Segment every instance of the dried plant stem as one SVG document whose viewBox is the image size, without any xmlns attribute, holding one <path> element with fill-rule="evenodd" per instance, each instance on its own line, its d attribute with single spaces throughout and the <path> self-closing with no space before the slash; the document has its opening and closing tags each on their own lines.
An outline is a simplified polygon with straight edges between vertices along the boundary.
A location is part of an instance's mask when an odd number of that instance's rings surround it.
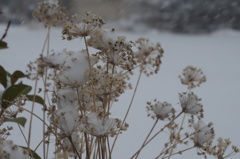
<svg viewBox="0 0 240 159">
<path fill-rule="evenodd" d="M 27 142 L 28 144 L 27 139 L 23 131 L 22 130 L 22 129 L 19 124 L 20 123 L 17 123 L 19 130 L 20 130 L 23 137 L 27 145 Z"/>
<path fill-rule="evenodd" d="M 41 118 L 37 115 L 31 111 L 29 111 L 29 110 L 22 107 L 21 109 L 22 109 L 27 112 L 31 114 L 37 118 L 47 126 L 49 125 L 41 119 L 43 118 Z"/>
<path fill-rule="evenodd" d="M 27 145 L 29 150 L 30 150 L 31 136 L 32 129 L 33 115 L 32 113 L 34 112 L 35 102 L 37 89 L 38 81 L 39 73 L 37 72 L 35 83 L 34 88 L 34 92 L 31 111 L 32 112 L 30 116 L 30 121 L 29 128 L 28 133 L 29 131 L 28 137 L 28 141 Z M 48 29 L 46 37 L 43 45 L 42 52 L 41 51 L 40 56 L 42 56 L 44 52 L 47 42 L 49 39 L 50 31 L 50 27 L 48 27 Z M 44 159 L 45 159 L 45 152 L 43 152 Z"/>
<path fill-rule="evenodd" d="M 132 96 L 130 103 L 124 118 L 122 122 L 122 127 L 123 125 L 124 124 L 129 113 L 132 106 L 133 101 L 135 97 L 137 90 L 137 89 L 139 85 L 142 73 L 142 71 L 140 71 L 140 74 L 139 74 L 137 82 Z M 113 149 L 115 145 L 117 139 L 119 135 L 119 133 L 118 133 L 115 138 L 111 149 L 111 155 L 113 150 Z"/>
<path fill-rule="evenodd" d="M 85 45 L 87 53 L 88 59 L 89 68 L 90 74 L 90 78 L 92 75 L 91 67 L 90 54 L 88 49 L 87 42 L 85 35 L 83 38 L 84 38 Z"/>
<path fill-rule="evenodd" d="M 180 133 L 182 129 L 183 124 L 186 116 L 186 114 L 184 114 L 180 127 L 176 137 L 177 139 L 174 140 L 174 144 L 172 145 L 175 145 L 179 142 L 180 138 Z M 173 149 L 177 146 L 173 146 L 171 150 L 170 151 L 168 158 L 169 159 L 170 159 L 171 155 L 172 157 Z"/>
<path fill-rule="evenodd" d="M 192 149 L 196 147 L 194 146 L 187 148 L 183 150 L 181 150 L 177 152 L 171 154 L 171 156 L 167 156 L 162 158 L 162 159 L 170 157 L 178 154 L 182 154 L 184 152 Z M 156 159 L 157 159 L 161 156 L 160 155 L 155 158 Z"/>
<path fill-rule="evenodd" d="M 137 159 L 140 153 L 144 146 L 144 145 L 148 139 L 156 125 L 159 120 L 160 119 L 157 119 L 151 129 L 144 141 L 136 156 L 135 158 Z"/>
<path fill-rule="evenodd" d="M 88 137 L 86 133 L 84 133 L 85 140 L 86 148 L 86 159 L 90 159 L 90 153 L 89 148 Z"/>
<path fill-rule="evenodd" d="M 82 37 L 84 38 L 85 45 L 87 53 L 88 61 L 89 68 L 90 78 L 92 77 L 92 71 L 91 62 L 90 55 L 87 43 L 86 36 Z M 96 92 L 92 91 L 92 95 L 94 107 L 96 110 L 95 99 L 95 93 Z M 92 90 L 94 90 L 93 85 L 91 86 L 92 88 Z"/>
<path fill-rule="evenodd" d="M 20 127 L 19 123 L 17 123 L 19 130 L 20 130 L 23 137 L 26 143 L 27 144 L 28 144 L 27 139 L 23 131 L 22 130 L 21 125 Z M 33 156 L 32 151 L 29 151 L 31 158 L 33 158 Z"/>
<path fill-rule="evenodd" d="M 42 128 L 43 126 L 43 149 L 44 159 L 48 158 L 47 155 L 46 151 L 45 138 L 44 140 L 45 136 L 45 134 L 46 128 L 45 130 L 45 126 L 43 123 Z M 47 80 L 47 68 L 45 72 L 44 85 L 44 98 L 43 96 L 44 103 L 46 103 L 46 98 L 47 92 L 46 93 L 47 88 L 46 90 Z M 47 47 L 47 55 L 49 54 L 50 44 L 50 34 L 48 34 Z M 46 108 L 45 104 L 43 109 L 42 108 L 43 112 L 43 120 L 45 124 L 46 119 L 46 115 L 45 113 L 46 109 L 45 106 Z M 50 25 L 48 28 L 48 33 L 50 33 Z"/>
<path fill-rule="evenodd" d="M 111 153 L 110 146 L 109 139 L 110 138 L 106 137 L 107 139 L 108 149 L 109 155 L 109 159 L 112 159 L 111 155 L 110 151 Z"/>
<path fill-rule="evenodd" d="M 178 118 L 183 112 L 181 111 L 178 115 L 174 117 L 171 121 L 162 128 L 154 135 L 144 144 L 143 144 L 141 149 L 140 149 L 129 159 L 132 159 L 137 155 L 139 151 L 141 151 L 142 148 L 143 148 L 148 144 L 160 133 L 167 127 L 172 124 L 172 122 Z"/>
<path fill-rule="evenodd" d="M 78 152 L 72 140 L 72 137 L 70 135 L 68 138 L 76 154 L 79 158 L 80 159 L 82 158 L 80 154 Z"/>
</svg>

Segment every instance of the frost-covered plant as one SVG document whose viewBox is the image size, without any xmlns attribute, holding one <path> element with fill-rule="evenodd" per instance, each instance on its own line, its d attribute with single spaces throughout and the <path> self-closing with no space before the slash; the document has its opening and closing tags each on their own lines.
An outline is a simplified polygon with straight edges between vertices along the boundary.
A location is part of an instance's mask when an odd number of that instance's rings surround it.
<svg viewBox="0 0 240 159">
<path fill-rule="evenodd" d="M 89 12 L 81 18 L 77 15 L 72 16 L 73 20 L 65 19 L 65 12 L 58 1 L 42 1 L 34 13 L 34 15 L 38 20 L 44 22 L 48 29 L 46 39 L 40 56 L 36 61 L 29 63 L 28 78 L 35 81 L 34 95 L 28 95 L 31 89 L 26 85 L 19 86 L 14 83 L 19 79 L 27 76 L 21 72 L 15 72 L 11 74 L 0 68 L 1 73 L 5 74 L 4 79 L 0 77 L 0 81 L 6 90 L 3 90 L 1 94 L 1 122 L 5 122 L 6 117 L 15 119 L 19 112 L 26 111 L 30 113 L 29 136 L 25 137 L 26 143 L 25 151 L 21 151 L 20 147 L 14 146 L 4 138 L 4 137 L 10 135 L 9 131 L 13 128 L 1 129 L 1 134 L 4 136 L 0 141 L 0 150 L 7 154 L 6 158 L 12 158 L 16 151 L 20 159 L 30 158 L 29 157 L 40 158 L 31 147 L 31 133 L 35 133 L 32 129 L 32 117 L 35 116 L 43 123 L 42 130 L 43 132 L 42 141 L 38 144 L 43 146 L 43 158 L 47 159 L 49 153 L 53 153 L 56 159 L 66 159 L 70 158 L 79 159 L 113 159 L 114 148 L 117 143 L 118 136 L 127 131 L 128 125 L 126 121 L 132 106 L 133 101 L 142 75 L 150 76 L 159 72 L 164 51 L 159 43 L 153 43 L 148 39 L 140 38 L 134 42 L 128 41 L 126 37 L 117 33 L 114 29 L 110 29 L 104 28 L 105 21 L 99 16 Z M 218 139 L 218 144 L 214 146 L 213 141 L 215 135 L 212 123 L 206 125 L 203 121 L 203 107 L 198 96 L 191 90 L 207 80 L 201 69 L 189 66 L 184 69 L 180 79 L 182 84 L 187 86 L 188 92 L 179 93 L 179 106 L 175 107 L 167 101 L 161 102 L 156 99 L 154 102 L 147 102 L 148 115 L 155 121 L 151 129 L 140 147 L 130 158 L 138 158 L 142 150 L 157 136 L 161 133 L 168 131 L 170 136 L 161 140 L 163 149 L 155 154 L 157 158 L 170 158 L 175 155 L 180 154 L 196 147 L 199 155 L 212 155 L 218 158 L 224 158 L 240 151 L 233 145 L 231 153 L 226 154 L 226 148 L 230 145 L 230 141 Z M 72 51 L 71 48 L 64 48 L 60 51 L 49 54 L 50 28 L 57 25 L 61 21 L 65 21 L 63 25 L 63 38 L 70 41 L 80 38 L 84 39 L 84 48 L 79 48 L 80 51 Z M 116 102 L 121 102 L 119 98 L 128 88 L 132 88 L 130 80 L 133 74 L 139 72 L 139 74 L 128 109 L 123 119 L 118 118 L 112 114 L 112 109 Z M 43 116 L 41 117 L 34 113 L 34 107 L 35 103 L 43 104 Z M 32 106 L 31 110 L 25 109 L 24 107 L 26 100 L 32 101 Z M 153 131 L 160 122 L 163 126 L 153 135 Z M 8 110 L 11 104 L 17 107 L 17 111 L 12 111 Z M 15 91 L 19 87 L 17 96 L 11 97 L 10 94 Z M 49 146 L 54 146 L 55 152 L 49 152 Z M 43 85 L 39 87 L 38 83 L 43 80 Z M 42 92 L 42 97 L 36 95 Z M 22 124 L 18 120 L 17 124 Z M 52 141 L 54 145 L 50 144 Z"/>
</svg>

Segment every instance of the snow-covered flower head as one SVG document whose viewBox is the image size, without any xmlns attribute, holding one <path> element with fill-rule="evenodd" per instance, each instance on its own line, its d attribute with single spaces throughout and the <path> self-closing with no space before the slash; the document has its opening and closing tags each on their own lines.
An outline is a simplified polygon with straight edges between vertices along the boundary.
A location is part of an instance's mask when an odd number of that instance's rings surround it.
<svg viewBox="0 0 240 159">
<path fill-rule="evenodd" d="M 183 92 L 184 93 L 179 93 L 179 97 L 181 108 L 182 106 L 182 111 L 185 113 L 187 113 L 195 115 L 203 111 L 202 106 L 201 102 L 200 104 L 200 100 L 192 91 L 191 93 Z"/>
<path fill-rule="evenodd" d="M 62 108 L 61 108 L 56 111 L 56 117 L 57 127 L 62 131 L 60 132 L 66 136 L 71 136 L 77 129 L 80 122 L 80 116 L 76 108 L 74 108 L 70 106 L 66 106 Z"/>
<path fill-rule="evenodd" d="M 201 120 L 199 120 L 194 126 L 195 132 L 193 138 L 192 138 L 194 142 L 195 146 L 200 147 L 201 147 L 208 141 L 209 141 L 214 138 L 214 130 L 212 126 L 212 123 L 210 123 L 207 125 Z"/>
<path fill-rule="evenodd" d="M 45 57 L 44 59 L 49 66 L 55 67 L 60 70 L 59 71 L 57 75 L 57 80 L 58 78 L 59 82 L 70 86 L 78 86 L 83 84 L 88 80 L 89 76 L 89 69 L 90 71 L 89 64 L 87 54 L 85 50 L 78 51 L 76 52 L 64 50 L 63 52 L 56 54 L 52 54 Z M 95 58 L 91 58 L 90 61 L 91 65 L 95 64 L 96 60 L 93 59 Z"/>
<path fill-rule="evenodd" d="M 73 154 L 74 157 L 77 155 L 73 152 L 75 151 L 72 144 L 69 139 L 69 136 L 67 139 L 66 137 L 62 139 L 61 142 L 61 146 L 60 144 L 61 149 L 68 153 Z M 70 137 L 74 145 L 77 150 L 81 151 L 83 145 L 81 143 L 81 139 L 79 134 L 75 132 L 70 136 L 72 137 Z"/>
<path fill-rule="evenodd" d="M 45 23 L 45 26 L 57 26 L 58 24 L 66 19 L 66 9 L 61 7 L 60 4 L 61 3 L 57 0 L 46 0 L 44 1 L 39 3 L 37 8 L 33 13 L 33 17 L 34 17 L 40 21 Z"/>
<path fill-rule="evenodd" d="M 174 110 L 171 104 L 167 102 L 157 102 L 153 105 L 151 105 L 146 108 L 154 113 L 155 114 L 151 116 L 149 113 L 149 117 L 150 116 L 153 118 L 157 117 L 155 118 L 162 120 L 163 120 L 167 118 L 168 118 L 170 113 L 174 113 Z"/>
<path fill-rule="evenodd" d="M 87 12 L 84 17 L 80 20 L 78 20 L 78 16 L 76 14 L 72 16 L 73 20 L 69 21 L 66 21 L 64 25 L 63 24 L 63 29 L 62 34 L 66 36 L 67 40 L 71 40 L 74 38 L 89 36 L 92 32 L 99 28 L 101 28 L 103 24 L 105 24 L 104 20 L 99 16 L 95 14 L 93 14 L 89 12 Z"/>
<path fill-rule="evenodd" d="M 137 59 L 137 61 L 140 65 L 140 69 L 148 76 L 159 71 L 162 57 L 164 52 L 162 47 L 161 47 L 160 43 L 153 43 L 149 42 L 149 39 L 141 38 L 137 39 L 133 45 L 137 47 L 137 51 L 135 52 L 135 56 Z"/>
<path fill-rule="evenodd" d="M 106 62 L 115 66 L 116 65 L 128 70 L 132 69 L 134 64 L 135 64 L 133 57 L 133 55 L 130 42 L 127 42 L 125 36 L 120 36 L 116 34 L 114 29 L 108 30 L 110 29 L 98 29 L 93 33 L 88 41 L 89 46 L 90 46 L 101 51 L 98 54 L 100 58 L 101 59 Z"/>
<path fill-rule="evenodd" d="M 64 88 L 59 90 L 58 89 L 57 95 L 57 99 L 58 97 L 57 101 L 59 108 L 61 108 L 67 106 L 75 107 L 76 108 L 78 101 L 76 91 L 75 91 L 71 88 Z"/>
<path fill-rule="evenodd" d="M 206 82 L 206 77 L 203 73 L 201 69 L 196 68 L 192 66 L 187 66 L 183 71 L 182 76 L 179 76 L 180 79 L 182 84 L 187 85 L 189 90 L 190 89 L 191 89 L 198 86 L 198 87 L 204 82 Z"/>
<path fill-rule="evenodd" d="M 115 118 L 103 117 L 99 116 L 98 114 L 94 112 L 90 112 L 87 117 L 87 121 L 83 129 L 84 129 L 85 132 L 90 134 L 94 136 L 99 136 L 97 137 L 112 135 L 112 136 L 116 134 L 118 129 L 119 121 L 119 120 Z"/>
<path fill-rule="evenodd" d="M 12 141 L 8 140 L 6 140 L 0 139 L 0 158 L 3 159 L 28 159 L 29 157 L 27 150 L 25 150 L 21 148 L 16 145 L 14 145 Z"/>
</svg>

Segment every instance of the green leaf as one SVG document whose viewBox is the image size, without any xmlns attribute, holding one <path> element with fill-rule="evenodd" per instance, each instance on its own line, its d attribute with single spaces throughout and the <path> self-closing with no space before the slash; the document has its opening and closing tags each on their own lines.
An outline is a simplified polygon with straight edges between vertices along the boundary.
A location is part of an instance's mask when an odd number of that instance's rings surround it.
<svg viewBox="0 0 240 159">
<path fill-rule="evenodd" d="M 35 101 L 34 99 L 34 95 L 26 95 L 26 97 L 27 97 L 29 101 L 33 101 L 42 105 L 45 106 L 45 103 L 43 99 L 41 99 L 43 98 L 37 95 L 35 95 Z"/>
<path fill-rule="evenodd" d="M 11 84 L 14 85 L 16 81 L 20 78 L 26 77 L 26 75 L 22 72 L 18 70 L 14 72 L 11 76 Z"/>
<path fill-rule="evenodd" d="M 4 122 L 14 122 L 19 124 L 24 127 L 26 123 L 27 119 L 23 117 L 17 117 L 19 118 L 14 118 L 12 119 L 8 118 L 4 118 Z"/>
<path fill-rule="evenodd" d="M 4 49 L 8 48 L 7 44 L 8 45 L 5 41 L 0 41 L 0 49 Z"/>
<path fill-rule="evenodd" d="M 18 96 L 23 95 L 25 95 L 29 93 L 31 91 L 32 87 L 24 84 L 17 84 L 19 85 L 15 85 L 11 86 L 5 90 L 2 96 L 2 107 L 6 109 L 8 107 L 13 104 L 14 98 L 15 100 Z"/>
<path fill-rule="evenodd" d="M 30 158 L 32 153 L 33 156 L 31 156 L 35 159 L 41 159 L 41 157 L 34 151 L 30 149 L 30 150 L 26 147 L 22 146 L 17 145 L 20 147 L 28 151 L 31 151 L 29 153 Z"/>
<path fill-rule="evenodd" d="M 0 82 L 3 86 L 5 89 L 7 86 L 7 73 L 4 68 L 0 65 Z"/>
</svg>

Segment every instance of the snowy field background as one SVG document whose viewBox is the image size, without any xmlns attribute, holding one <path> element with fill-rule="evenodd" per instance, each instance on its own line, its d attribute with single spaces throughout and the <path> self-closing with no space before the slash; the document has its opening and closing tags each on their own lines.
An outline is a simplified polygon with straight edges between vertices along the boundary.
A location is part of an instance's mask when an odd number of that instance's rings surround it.
<svg viewBox="0 0 240 159">
<path fill-rule="evenodd" d="M 193 90 L 202 100 L 203 107 L 205 111 L 204 123 L 213 122 L 216 134 L 216 137 L 230 138 L 233 145 L 240 147 L 240 114 L 240 61 L 240 32 L 229 30 L 222 30 L 210 34 L 192 35 L 176 34 L 165 32 L 161 32 L 145 28 L 130 32 L 121 31 L 120 34 L 126 35 L 128 40 L 134 40 L 140 37 L 144 37 L 148 38 L 153 42 L 160 42 L 165 51 L 162 61 L 163 62 L 159 73 L 149 78 L 143 77 L 134 102 L 133 107 L 127 120 L 130 126 L 128 130 L 119 137 L 113 158 L 117 159 L 121 158 L 126 159 L 133 155 L 140 146 L 154 122 L 153 120 L 147 117 L 147 113 L 145 107 L 147 101 L 152 101 L 156 98 L 160 101 L 167 101 L 171 103 L 176 110 L 181 110 L 178 104 L 178 93 L 186 91 L 186 87 L 181 85 L 178 77 L 186 66 L 191 65 L 202 69 L 207 78 L 207 82 L 200 87 Z M 25 71 L 27 63 L 36 59 L 41 51 L 46 34 L 46 30 L 40 27 L 20 26 L 11 26 L 5 39 L 8 43 L 10 49 L 0 50 L 0 63 L 4 68 L 10 72 L 17 70 Z M 84 40 L 65 41 L 61 40 L 61 28 L 51 30 L 51 40 L 50 47 L 55 51 L 60 51 L 65 48 L 75 51 L 83 48 L 81 44 Z M 123 117 L 131 99 L 132 91 L 128 90 L 113 107 L 112 116 L 119 118 Z M 141 152 L 140 159 L 151 159 L 155 157 L 161 149 L 160 145 L 162 144 L 161 136 L 148 146 Z M 13 131 L 9 138 L 18 144 L 24 143 L 19 131 Z M 184 155 L 173 157 L 173 159 L 188 159 L 193 158 L 198 159 L 195 154 L 197 150 L 194 149 Z M 41 135 L 38 129 L 38 122 L 35 118 L 35 123 L 34 128 L 36 133 L 33 134 L 34 143 L 40 141 Z M 6 25 L 1 23 L 0 28 L 0 33 L 4 32 Z M 239 155 L 236 155 L 230 159 L 240 159 Z M 40 114 L 41 110 L 39 105 L 36 109 Z M 137 78 L 138 74 L 136 73 L 133 79 Z M 28 132 L 28 126 L 23 131 Z M 41 155 L 41 149 L 37 152 Z M 30 108 L 30 104 L 26 107 Z M 110 25 L 109 27 L 115 27 Z"/>
</svg>

